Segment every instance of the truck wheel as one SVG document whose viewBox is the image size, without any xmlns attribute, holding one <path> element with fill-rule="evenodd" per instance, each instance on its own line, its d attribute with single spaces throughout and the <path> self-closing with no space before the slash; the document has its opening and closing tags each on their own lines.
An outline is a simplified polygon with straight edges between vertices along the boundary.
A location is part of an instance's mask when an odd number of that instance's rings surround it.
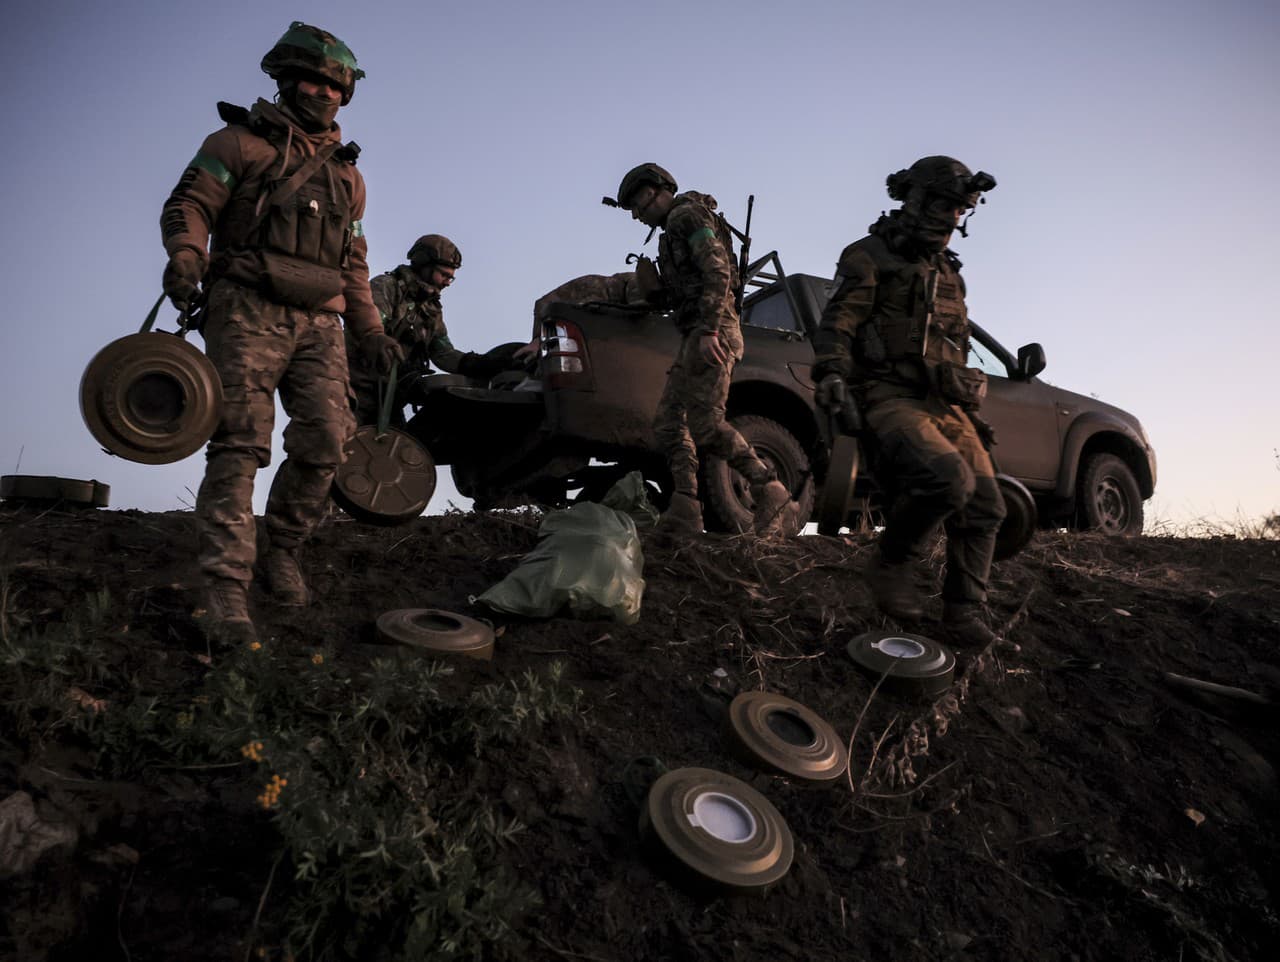
<svg viewBox="0 0 1280 962">
<path fill-rule="evenodd" d="M 1079 482 L 1077 515 L 1080 529 L 1095 530 L 1110 536 L 1138 536 L 1142 531 L 1144 519 L 1143 505 L 1139 487 L 1133 473 L 1123 460 L 1114 455 L 1103 453 L 1090 456 L 1083 466 Z"/>
<path fill-rule="evenodd" d="M 780 424 L 770 419 L 753 415 L 744 415 L 729 420 L 763 461 L 774 469 L 778 478 L 798 500 L 799 508 L 795 516 L 795 524 L 785 534 L 794 536 L 808 521 L 813 509 L 815 493 L 809 458 L 795 436 Z M 746 480 L 719 458 L 711 458 L 703 465 L 702 498 L 706 509 L 705 520 L 710 530 L 740 533 L 752 530 L 752 509 L 754 503 Z"/>
</svg>

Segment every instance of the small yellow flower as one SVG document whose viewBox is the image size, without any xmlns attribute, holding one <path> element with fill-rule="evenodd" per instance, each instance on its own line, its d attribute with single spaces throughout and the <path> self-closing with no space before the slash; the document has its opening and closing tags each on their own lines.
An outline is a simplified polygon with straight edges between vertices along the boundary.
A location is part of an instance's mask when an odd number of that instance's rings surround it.
<svg viewBox="0 0 1280 962">
<path fill-rule="evenodd" d="M 320 653 L 313 653 L 311 660 L 314 665 L 322 665 L 324 662 L 324 656 Z"/>
<path fill-rule="evenodd" d="M 265 785 L 261 794 L 255 798 L 263 809 L 270 809 L 277 804 L 282 790 L 288 783 L 286 779 L 277 774 L 273 774 L 271 780 Z"/>
<path fill-rule="evenodd" d="M 253 651 L 257 651 L 262 648 L 262 644 L 258 641 L 255 640 L 249 644 L 249 648 Z"/>
</svg>

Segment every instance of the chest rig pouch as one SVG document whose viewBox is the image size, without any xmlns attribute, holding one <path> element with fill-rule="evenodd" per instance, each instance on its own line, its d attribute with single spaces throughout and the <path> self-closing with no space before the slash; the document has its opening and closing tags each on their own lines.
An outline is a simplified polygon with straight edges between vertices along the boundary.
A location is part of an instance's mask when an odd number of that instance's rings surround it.
<svg viewBox="0 0 1280 962">
<path fill-rule="evenodd" d="M 987 393 L 987 375 L 981 369 L 968 367 L 969 327 L 961 280 L 955 269 L 930 269 L 926 284 L 926 298 L 927 338 L 925 354 L 932 389 L 944 400 L 970 410 L 977 410 Z"/>
<path fill-rule="evenodd" d="M 986 374 L 982 370 L 951 362 L 943 361 L 930 365 L 932 376 L 932 385 L 940 397 L 950 403 L 959 405 L 967 410 L 976 410 L 986 396 L 988 383 Z"/>
<path fill-rule="evenodd" d="M 883 251 L 876 258 L 879 268 L 875 305 L 871 317 L 856 327 L 854 334 L 855 354 L 867 369 L 883 374 L 907 361 L 909 367 L 915 367 L 926 356 L 937 271 L 929 265 L 908 261 L 888 251 Z"/>
<path fill-rule="evenodd" d="M 286 177 L 268 184 L 267 196 L 261 212 L 261 248 L 264 292 L 278 302 L 309 310 L 319 308 L 343 292 L 342 269 L 351 241 L 349 206 L 342 183 L 327 163 L 339 145 L 328 145 Z"/>
</svg>

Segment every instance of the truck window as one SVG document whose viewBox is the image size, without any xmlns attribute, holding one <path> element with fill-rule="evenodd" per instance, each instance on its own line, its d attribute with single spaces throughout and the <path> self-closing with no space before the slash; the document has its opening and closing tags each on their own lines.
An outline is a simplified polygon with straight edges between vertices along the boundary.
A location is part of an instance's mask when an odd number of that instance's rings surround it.
<svg viewBox="0 0 1280 962">
<path fill-rule="evenodd" d="M 742 322 L 747 325 L 785 331 L 797 331 L 797 325 L 783 291 L 779 288 L 744 306 Z"/>
<path fill-rule="evenodd" d="M 1005 364 L 996 353 L 983 343 L 975 336 L 970 339 L 970 351 L 968 359 L 969 366 L 980 368 L 989 376 L 1006 378 L 1010 375 Z"/>
</svg>

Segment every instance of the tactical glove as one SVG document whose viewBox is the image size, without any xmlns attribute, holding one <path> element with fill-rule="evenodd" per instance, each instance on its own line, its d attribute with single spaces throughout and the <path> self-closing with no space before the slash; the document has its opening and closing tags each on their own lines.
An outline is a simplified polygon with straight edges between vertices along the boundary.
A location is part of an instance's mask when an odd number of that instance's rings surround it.
<svg viewBox="0 0 1280 962">
<path fill-rule="evenodd" d="M 458 372 L 467 377 L 485 381 L 489 381 L 498 374 L 512 368 L 512 361 L 510 356 L 494 356 L 472 352 L 465 352 L 458 363 Z"/>
<path fill-rule="evenodd" d="M 847 403 L 848 396 L 847 386 L 843 377 L 839 374 L 831 373 L 822 378 L 818 384 L 815 393 L 815 405 L 831 414 L 839 413 Z"/>
<path fill-rule="evenodd" d="M 206 270 L 207 258 L 205 254 L 190 248 L 182 248 L 172 254 L 165 268 L 162 279 L 163 291 L 178 310 L 185 311 L 198 294 L 200 286 Z"/>
<path fill-rule="evenodd" d="M 396 339 L 382 331 L 376 331 L 365 335 L 358 344 L 365 359 L 378 374 L 384 376 L 389 374 L 393 365 L 404 360 L 405 356 L 404 349 Z"/>
</svg>

